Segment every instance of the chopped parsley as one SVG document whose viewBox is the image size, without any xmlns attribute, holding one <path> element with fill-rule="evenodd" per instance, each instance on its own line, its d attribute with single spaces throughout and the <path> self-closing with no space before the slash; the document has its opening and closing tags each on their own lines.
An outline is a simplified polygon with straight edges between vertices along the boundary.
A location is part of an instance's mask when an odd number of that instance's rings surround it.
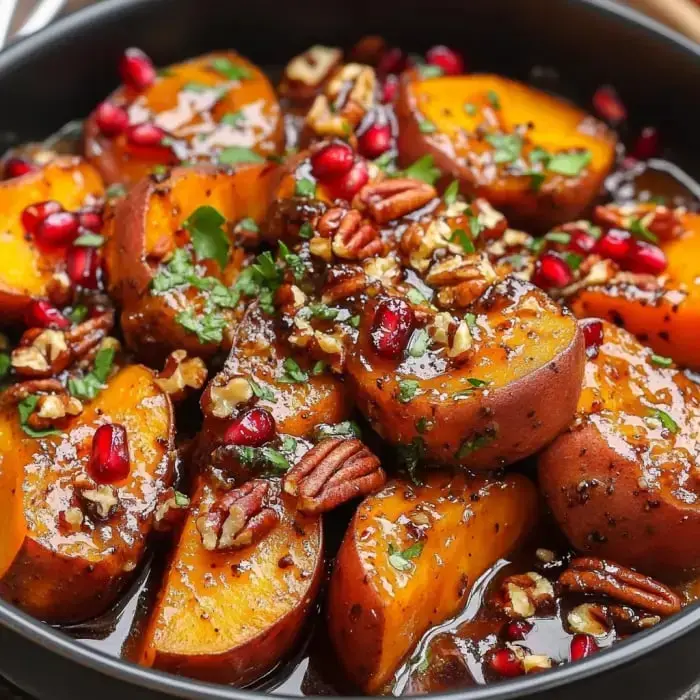
<svg viewBox="0 0 700 700">
<path fill-rule="evenodd" d="M 419 381 L 407 379 L 405 380 L 400 380 L 398 384 L 399 388 L 398 398 L 401 403 L 409 403 L 415 396 L 419 387 Z"/>
<path fill-rule="evenodd" d="M 470 231 L 473 239 L 477 239 L 480 235 L 487 227 L 481 222 L 480 217 L 470 212 L 467 212 L 470 226 Z"/>
<path fill-rule="evenodd" d="M 249 217 L 245 217 L 238 222 L 237 227 L 242 230 L 251 232 L 255 233 L 259 232 L 259 228 L 257 224 L 253 218 Z"/>
<path fill-rule="evenodd" d="M 548 161 L 546 167 L 551 172 L 571 177 L 579 175 L 582 170 L 589 164 L 592 158 L 591 150 L 585 150 L 569 153 L 561 153 L 552 155 Z"/>
<path fill-rule="evenodd" d="M 579 254 L 571 252 L 566 252 L 564 256 L 565 261 L 570 269 L 574 271 L 578 270 L 578 269 L 583 261 L 583 256 Z"/>
<path fill-rule="evenodd" d="M 8 373 L 10 369 L 11 365 L 11 361 L 10 356 L 6 353 L 2 352 L 0 355 L 0 379 L 4 378 Z"/>
<path fill-rule="evenodd" d="M 73 246 L 84 247 L 100 247 L 104 244 L 105 240 L 104 236 L 92 232 L 86 231 L 73 241 Z"/>
<path fill-rule="evenodd" d="M 473 313 L 469 312 L 465 314 L 464 319 L 468 326 L 470 330 L 474 329 L 476 326 L 476 315 Z"/>
<path fill-rule="evenodd" d="M 389 544 L 388 551 L 388 557 L 390 565 L 399 571 L 404 572 L 412 571 L 415 566 L 412 560 L 417 559 L 423 552 L 424 542 L 418 541 L 402 551 L 398 550 L 393 544 Z"/>
<path fill-rule="evenodd" d="M 311 372 L 312 376 L 318 376 L 322 374 L 327 370 L 328 366 L 324 361 L 320 360 L 313 365 Z"/>
<path fill-rule="evenodd" d="M 642 218 L 634 218 L 629 225 L 629 230 L 632 235 L 637 238 L 654 244 L 658 242 L 658 237 L 646 227 Z"/>
<path fill-rule="evenodd" d="M 230 80 L 243 80 L 251 77 L 250 71 L 246 68 L 242 66 L 234 64 L 231 60 L 225 57 L 218 57 L 211 61 L 210 66 L 212 69 Z"/>
<path fill-rule="evenodd" d="M 656 354 L 652 354 L 651 358 L 651 362 L 657 366 L 666 368 L 672 366 L 673 362 L 672 358 Z"/>
<path fill-rule="evenodd" d="M 410 478 L 414 484 L 421 485 L 422 483 L 418 476 L 418 470 L 425 453 L 425 441 L 420 437 L 414 437 L 410 444 L 397 445 L 397 456 L 399 461 L 407 471 Z"/>
<path fill-rule="evenodd" d="M 295 190 L 295 194 L 300 197 L 314 197 L 316 193 L 316 187 L 315 183 L 311 180 L 307 178 L 302 178 L 296 181 Z"/>
<path fill-rule="evenodd" d="M 410 287 L 406 294 L 407 298 L 414 304 L 418 305 L 427 304 L 428 301 L 423 293 L 415 287 Z"/>
<path fill-rule="evenodd" d="M 433 156 L 429 154 L 420 158 L 402 172 L 405 177 L 417 179 L 421 180 L 433 186 L 441 174 L 441 171 L 435 166 Z"/>
<path fill-rule="evenodd" d="M 314 231 L 312 225 L 308 222 L 304 222 L 301 226 L 299 230 L 299 237 L 305 240 L 311 239 L 314 235 Z"/>
<path fill-rule="evenodd" d="M 221 150 L 218 155 L 218 163 L 225 165 L 232 165 L 240 163 L 261 163 L 265 162 L 265 158 L 248 148 L 237 146 L 231 146 Z"/>
<path fill-rule="evenodd" d="M 423 434 L 432 428 L 432 424 L 424 417 L 420 417 L 415 423 L 415 428 L 418 433 Z"/>
<path fill-rule="evenodd" d="M 430 343 L 430 337 L 428 333 L 425 329 L 419 329 L 412 334 L 407 351 L 409 356 L 416 358 L 422 357 L 425 353 Z"/>
<path fill-rule="evenodd" d="M 462 459 L 484 447 L 494 440 L 494 436 L 484 435 L 479 435 L 474 438 L 469 440 L 465 440 L 460 446 L 454 456 L 458 459 Z"/>
<path fill-rule="evenodd" d="M 571 234 L 567 233 L 563 231 L 552 231 L 545 234 L 544 238 L 549 241 L 566 245 L 570 244 L 571 238 Z"/>
<path fill-rule="evenodd" d="M 214 87 L 201 82 L 195 81 L 191 81 L 184 84 L 183 89 L 185 91 L 196 93 L 201 93 L 206 92 L 210 90 L 216 89 Z"/>
<path fill-rule="evenodd" d="M 485 138 L 488 143 L 494 148 L 493 158 L 495 163 L 511 163 L 517 160 L 521 155 L 523 144 L 523 140 L 518 134 L 487 134 Z"/>
<path fill-rule="evenodd" d="M 107 188 L 105 192 L 105 196 L 108 200 L 112 199 L 116 199 L 125 196 L 127 193 L 125 186 L 120 183 L 116 183 L 111 185 Z"/>
<path fill-rule="evenodd" d="M 223 115 L 220 121 L 221 124 L 232 126 L 239 126 L 244 120 L 244 116 L 241 110 L 234 112 L 228 112 Z"/>
<path fill-rule="evenodd" d="M 665 429 L 674 434 L 678 433 L 680 428 L 670 414 L 658 408 L 650 409 L 650 415 L 660 421 L 664 429 Z"/>
<path fill-rule="evenodd" d="M 268 387 L 260 384 L 251 378 L 249 378 L 248 381 L 252 391 L 255 396 L 260 399 L 266 401 L 275 401 L 276 396 L 274 392 Z"/>
<path fill-rule="evenodd" d="M 34 411 L 39 400 L 39 395 L 30 395 L 19 402 L 18 409 L 20 424 L 23 431 L 28 435 L 35 438 L 39 438 L 48 436 L 61 434 L 61 431 L 50 428 L 37 430 L 28 425 L 27 421 Z"/>
<path fill-rule="evenodd" d="M 530 177 L 530 189 L 535 192 L 539 192 L 543 184 L 546 179 L 546 175 L 542 171 L 529 170 L 523 174 Z"/>
<path fill-rule="evenodd" d="M 434 133 L 437 129 L 436 125 L 429 120 L 425 119 L 419 122 L 418 126 L 421 133 L 427 134 Z"/>
<path fill-rule="evenodd" d="M 468 115 L 473 117 L 477 114 L 478 110 L 477 106 L 472 103 L 468 102 L 464 104 L 464 109 L 465 111 Z"/>
<path fill-rule="evenodd" d="M 269 468 L 278 473 L 286 471 L 291 467 L 286 453 L 291 457 L 296 447 L 296 442 L 291 438 L 284 438 L 281 451 L 268 446 L 259 447 L 237 446 L 234 448 L 237 455 L 242 464 L 265 468 Z"/>
<path fill-rule="evenodd" d="M 361 438 L 361 431 L 358 425 L 353 421 L 345 421 L 337 424 L 319 424 L 314 430 L 313 437 L 315 442 L 319 442 L 325 438 L 334 437 L 344 437 Z"/>
<path fill-rule="evenodd" d="M 339 314 L 339 310 L 328 306 L 326 304 L 319 302 L 314 302 L 303 308 L 299 313 L 303 318 L 309 318 L 313 317 L 328 321 L 335 320 Z"/>
<path fill-rule="evenodd" d="M 501 108 L 500 100 L 498 94 L 493 90 L 489 90 L 486 95 L 487 99 L 494 110 L 500 110 Z"/>
<path fill-rule="evenodd" d="M 301 369 L 297 362 L 292 357 L 285 359 L 283 363 L 283 374 L 279 377 L 279 381 L 285 383 L 302 383 L 307 381 L 309 377 L 308 373 Z"/>
<path fill-rule="evenodd" d="M 191 333 L 196 334 L 200 343 L 218 343 L 222 341 L 223 337 L 223 330 L 228 324 L 227 320 L 219 314 L 213 313 L 206 313 L 197 315 L 191 307 L 178 313 L 175 318 L 176 322 Z"/>
<path fill-rule="evenodd" d="M 475 247 L 473 242 L 471 239 L 463 229 L 455 229 L 450 238 L 450 242 L 459 244 L 462 248 L 464 252 L 470 254 L 475 253 Z"/>
<path fill-rule="evenodd" d="M 444 70 L 440 66 L 429 64 L 422 64 L 418 66 L 419 75 L 423 79 L 430 79 L 444 76 Z"/>
<path fill-rule="evenodd" d="M 115 353 L 114 348 L 102 348 L 96 354 L 92 371 L 81 378 L 70 378 L 68 381 L 68 389 L 71 394 L 77 398 L 90 400 L 94 399 L 103 388 L 112 369 Z"/>
<path fill-rule="evenodd" d="M 455 179 L 446 189 L 443 195 L 443 200 L 446 206 L 448 207 L 455 203 L 457 199 L 459 191 L 459 182 Z"/>
<path fill-rule="evenodd" d="M 304 276 L 306 271 L 306 267 L 300 256 L 291 252 L 286 244 L 282 241 L 279 242 L 279 253 L 280 257 L 291 271 L 296 281 L 301 280 Z"/>
<path fill-rule="evenodd" d="M 88 314 L 88 307 L 82 304 L 78 304 L 68 313 L 66 315 L 71 322 L 76 324 L 80 323 L 85 320 Z"/>
<path fill-rule="evenodd" d="M 230 247 L 229 239 L 223 228 L 226 220 L 217 209 L 208 205 L 199 206 L 184 222 L 183 226 L 190 234 L 193 247 L 199 259 L 214 259 L 223 270 L 227 264 Z"/>
<path fill-rule="evenodd" d="M 360 323 L 361 319 L 359 315 L 353 315 L 348 321 L 348 323 L 354 328 L 359 328 Z"/>
</svg>

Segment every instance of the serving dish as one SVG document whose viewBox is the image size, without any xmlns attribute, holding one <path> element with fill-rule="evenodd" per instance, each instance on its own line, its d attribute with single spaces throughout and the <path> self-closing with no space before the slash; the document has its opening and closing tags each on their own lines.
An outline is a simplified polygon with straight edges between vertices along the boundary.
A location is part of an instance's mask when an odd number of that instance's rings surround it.
<svg viewBox="0 0 700 700">
<path fill-rule="evenodd" d="M 369 24 L 357 25 L 356 7 L 344 17 L 343 10 L 304 5 L 297 10 L 307 21 L 292 38 L 266 22 L 272 7 L 236 8 L 237 27 L 247 26 L 235 48 L 263 64 L 282 65 L 291 53 L 303 50 L 320 31 L 333 43 L 348 45 L 366 31 L 376 30 L 405 45 L 423 47 L 428 35 L 464 48 L 477 71 L 480 66 L 523 79 L 532 64 L 555 65 L 582 94 L 607 81 L 619 85 L 632 114 L 637 110 L 672 135 L 692 171 L 692 153 L 697 152 L 698 136 L 678 97 L 691 92 L 699 70 L 694 46 L 640 18 L 600 3 L 522 4 L 503 2 L 484 7 L 436 5 L 418 31 L 396 29 L 392 4 L 368 12 Z M 214 6 L 205 15 L 191 3 L 129 3 L 93 8 L 18 46 L 0 58 L 0 96 L 13 95 L 13 110 L 0 115 L 0 128 L 17 131 L 12 138 L 22 140 L 48 133 L 77 114 L 86 113 L 112 83 L 113 63 L 126 45 L 139 44 L 161 64 L 231 43 L 226 20 L 232 10 Z M 56 677 L 75 664 L 81 669 L 65 684 L 65 696 L 97 691 L 109 697 L 126 692 L 149 698 L 156 692 L 185 697 L 248 697 L 245 691 L 200 684 L 133 667 L 85 649 L 3 604 L 6 671 L 11 681 L 39 696 L 60 697 Z M 606 697 L 635 688 L 667 698 L 690 683 L 695 673 L 689 651 L 697 614 L 693 607 L 655 629 L 583 664 L 538 677 L 468 691 L 472 697 L 555 697 L 564 683 L 570 683 L 565 692 L 577 698 L 599 693 Z M 648 82 L 643 86 L 631 79 L 639 65 L 634 47 L 649 41 L 658 42 L 659 56 L 647 66 Z M 59 78 L 48 83 L 26 78 L 51 65 L 58 54 L 64 67 Z M 265 28 L 271 50 L 263 52 L 249 36 Z M 464 13 L 468 34 L 451 29 L 455 13 Z M 487 43 L 476 27 L 480 25 L 498 28 Z M 56 101 L 49 120 L 35 105 Z M 107 688 L 100 682 L 103 670 L 115 679 Z M 591 55 L 589 41 L 595 28 L 598 50 Z M 151 31 L 165 14 L 167 31 Z M 22 675 L 28 659 L 32 659 L 30 673 Z M 531 36 L 543 37 L 533 48 Z M 124 690 L 119 683 L 142 687 Z M 654 100 L 650 100 L 650 85 L 655 85 Z M 616 51 L 614 62 L 604 51 Z"/>
</svg>

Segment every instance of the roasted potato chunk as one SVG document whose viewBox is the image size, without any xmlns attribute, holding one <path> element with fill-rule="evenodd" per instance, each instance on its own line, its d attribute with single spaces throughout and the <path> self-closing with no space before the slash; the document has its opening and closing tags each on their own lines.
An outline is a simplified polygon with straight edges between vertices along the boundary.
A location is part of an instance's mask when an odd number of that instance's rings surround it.
<svg viewBox="0 0 700 700">
<path fill-rule="evenodd" d="M 438 168 L 450 179 L 457 179 L 464 195 L 484 197 L 513 224 L 528 229 L 547 230 L 556 224 L 577 218 L 595 196 L 613 163 L 615 154 L 615 137 L 605 126 L 569 103 L 519 83 L 495 75 L 470 75 L 404 82 L 397 106 L 400 127 L 398 144 L 401 163 L 406 166 L 425 155 L 432 155 Z"/>
<path fill-rule="evenodd" d="M 561 528 L 577 549 L 639 569 L 645 573 L 663 574 L 700 565 L 700 505 L 696 476 L 699 453 L 698 436 L 700 429 L 700 391 L 686 376 L 641 345 L 627 332 L 608 323 L 595 321 L 603 339 L 596 356 L 588 361 L 576 418 L 569 429 L 554 441 L 539 457 L 539 478 L 541 487 Z"/>
<path fill-rule="evenodd" d="M 531 482 L 519 475 L 511 475 L 502 481 L 436 472 L 428 476 L 425 485 L 416 486 L 404 481 L 395 481 L 360 505 L 343 540 L 331 578 L 327 610 L 330 635 L 343 666 L 353 681 L 366 693 L 379 693 L 425 631 L 454 615 L 461 609 L 473 584 L 481 574 L 516 545 L 536 521 L 537 493 Z"/>
<path fill-rule="evenodd" d="M 138 566 L 150 530 L 158 494 L 169 486 L 173 476 L 172 461 L 174 418 L 169 397 L 155 384 L 153 372 L 141 366 L 130 366 L 118 372 L 79 416 L 71 419 L 66 429 L 42 438 L 29 437 L 20 427 L 17 406 L 5 406 L 0 413 L 0 518 L 0 595 L 40 619 L 56 623 L 75 622 L 91 618 L 105 611 L 115 600 Z M 104 488 L 88 479 L 92 440 L 98 427 L 110 423 L 125 427 L 131 466 L 127 477 Z"/>
</svg>

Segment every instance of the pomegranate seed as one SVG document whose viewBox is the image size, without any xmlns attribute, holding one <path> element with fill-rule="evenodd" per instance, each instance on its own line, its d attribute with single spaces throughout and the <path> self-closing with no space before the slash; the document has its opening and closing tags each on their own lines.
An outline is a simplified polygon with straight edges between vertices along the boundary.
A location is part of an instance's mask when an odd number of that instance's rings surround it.
<svg viewBox="0 0 700 700">
<path fill-rule="evenodd" d="M 70 327 L 70 321 L 55 307 L 45 300 L 38 300 L 32 302 L 25 311 L 24 319 L 27 326 L 33 328 L 39 327 L 44 328 L 51 328 L 66 329 Z"/>
<path fill-rule="evenodd" d="M 37 166 L 25 159 L 18 157 L 11 157 L 5 161 L 4 168 L 4 174 L 6 178 L 12 178 L 19 177 L 28 173 L 34 172 L 38 170 Z"/>
<path fill-rule="evenodd" d="M 374 159 L 378 157 L 391 148 L 392 137 L 390 125 L 384 125 L 374 124 L 365 131 L 359 139 L 358 145 L 360 153 L 367 158 Z"/>
<path fill-rule="evenodd" d="M 274 438 L 276 431 L 275 419 L 267 410 L 260 408 L 253 408 L 235 419 L 226 430 L 224 438 L 225 443 L 242 446 L 258 447 Z"/>
<path fill-rule="evenodd" d="M 377 354 L 386 359 L 396 359 L 401 356 L 409 340 L 415 324 L 415 315 L 410 305 L 400 298 L 391 298 L 381 302 L 376 309 L 370 335 L 372 345 Z"/>
<path fill-rule="evenodd" d="M 132 47 L 125 51 L 120 61 L 119 70 L 122 81 L 124 84 L 136 90 L 143 90 L 152 84 L 156 79 L 157 75 L 156 70 L 150 58 L 141 50 L 133 47 Z"/>
<path fill-rule="evenodd" d="M 509 641 L 519 641 L 524 639 L 532 630 L 534 626 L 533 624 L 520 619 L 519 621 L 513 621 L 507 624 L 503 632 L 503 636 Z"/>
<path fill-rule="evenodd" d="M 585 658 L 599 651 L 599 647 L 593 636 L 586 634 L 577 634 L 571 639 L 570 652 L 570 661 L 576 661 Z"/>
<path fill-rule="evenodd" d="M 380 60 L 377 66 L 377 71 L 380 75 L 399 74 L 406 68 L 406 57 L 402 50 L 397 47 L 394 47 L 386 51 Z"/>
<path fill-rule="evenodd" d="M 568 248 L 572 251 L 577 253 L 584 254 L 590 253 L 596 245 L 597 241 L 593 236 L 586 232 L 581 230 L 575 230 L 571 235 L 571 236 Z"/>
<path fill-rule="evenodd" d="M 103 220 L 101 212 L 94 210 L 85 210 L 78 213 L 80 227 L 88 230 L 92 232 L 98 233 L 102 230 L 103 224 Z"/>
<path fill-rule="evenodd" d="M 79 219 L 77 215 L 71 212 L 63 211 L 51 213 L 36 226 L 35 233 L 37 240 L 44 245 L 60 247 L 67 245 L 77 236 L 79 227 Z"/>
<path fill-rule="evenodd" d="M 627 231 L 620 229 L 611 229 L 605 233 L 597 243 L 595 248 L 595 252 L 603 257 L 616 261 L 620 261 L 627 257 L 630 251 L 632 241 L 631 236 Z"/>
<path fill-rule="evenodd" d="M 162 146 L 162 142 L 168 133 L 153 123 L 145 122 L 140 124 L 129 126 L 126 131 L 126 136 L 129 143 L 134 146 L 141 147 L 158 147 Z"/>
<path fill-rule="evenodd" d="M 668 262 L 663 250 L 657 246 L 643 241 L 634 241 L 627 257 L 624 262 L 624 266 L 632 272 L 646 274 L 659 275 L 666 269 Z"/>
<path fill-rule="evenodd" d="M 98 127 L 102 134 L 109 137 L 115 136 L 123 132 L 129 126 L 129 117 L 126 110 L 110 102 L 104 101 L 96 108 L 95 119 Z"/>
<path fill-rule="evenodd" d="M 353 198 L 369 180 L 369 174 L 367 166 L 364 161 L 357 161 L 348 173 L 327 183 L 328 186 L 335 197 L 351 201 Z"/>
<path fill-rule="evenodd" d="M 72 246 L 67 253 L 66 266 L 68 275 L 72 282 L 77 285 L 89 289 L 96 289 L 98 286 L 98 274 L 100 266 L 100 254 L 95 248 L 91 247 Z"/>
<path fill-rule="evenodd" d="M 21 215 L 21 221 L 24 228 L 28 233 L 35 233 L 38 225 L 46 219 L 50 215 L 63 211 L 63 207 L 60 203 L 53 200 L 40 202 L 30 205 L 24 209 Z"/>
<path fill-rule="evenodd" d="M 313 155 L 311 159 L 312 173 L 321 180 L 326 180 L 336 178 L 344 175 L 349 172 L 353 165 L 354 159 L 354 154 L 351 148 L 347 144 L 341 143 L 332 143 L 322 149 Z"/>
<path fill-rule="evenodd" d="M 603 341 L 603 323 L 598 319 L 588 319 L 580 322 L 584 338 L 587 357 L 591 359 L 597 356 L 599 348 Z"/>
<path fill-rule="evenodd" d="M 455 51 L 443 45 L 437 45 L 428 50 L 426 54 L 426 60 L 428 64 L 436 66 L 442 69 L 445 75 L 458 75 L 464 72 L 464 63 L 462 57 Z"/>
<path fill-rule="evenodd" d="M 627 112 L 625 106 L 620 100 L 615 90 L 610 86 L 600 86 L 593 95 L 593 105 L 599 116 L 612 123 L 617 123 L 622 121 L 627 118 Z"/>
<path fill-rule="evenodd" d="M 631 156 L 636 159 L 641 160 L 647 160 L 658 155 L 660 148 L 659 134 L 656 128 L 652 127 L 644 127 L 636 141 L 634 146 L 631 151 Z"/>
<path fill-rule="evenodd" d="M 99 427 L 95 432 L 93 437 L 90 461 L 88 467 L 89 474 L 97 483 L 108 484 L 123 480 L 129 475 L 130 467 L 130 459 L 127 432 L 124 426 L 120 424 L 106 424 Z"/>
<path fill-rule="evenodd" d="M 553 253 L 544 253 L 537 261 L 535 270 L 532 282 L 543 289 L 560 288 L 570 284 L 573 279 L 573 273 L 565 260 Z"/>
<path fill-rule="evenodd" d="M 384 82 L 382 90 L 382 101 L 385 103 L 392 103 L 397 95 L 399 84 L 399 78 L 395 75 L 388 75 Z"/>
<path fill-rule="evenodd" d="M 511 678 L 523 675 L 524 669 L 522 662 L 513 650 L 506 648 L 494 650 L 487 655 L 487 662 L 489 667 L 501 676 Z"/>
</svg>

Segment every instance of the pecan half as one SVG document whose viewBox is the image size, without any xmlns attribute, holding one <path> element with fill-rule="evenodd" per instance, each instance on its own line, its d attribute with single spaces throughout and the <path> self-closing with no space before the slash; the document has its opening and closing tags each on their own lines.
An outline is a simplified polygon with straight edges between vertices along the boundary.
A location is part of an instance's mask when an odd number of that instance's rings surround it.
<svg viewBox="0 0 700 700">
<path fill-rule="evenodd" d="M 90 361 L 99 348 L 102 341 L 106 339 L 114 325 L 114 311 L 108 310 L 74 327 L 66 332 L 66 338 L 75 360 L 86 360 Z"/>
<path fill-rule="evenodd" d="M 304 513 L 313 514 L 326 512 L 352 499 L 373 492 L 385 484 L 386 476 L 379 460 L 359 439 L 329 438 L 322 441 L 313 448 L 284 476 L 284 492 L 298 497 L 297 508 Z"/>
<path fill-rule="evenodd" d="M 339 258 L 351 260 L 361 260 L 384 253 L 384 246 L 377 228 L 370 222 L 363 218 L 359 211 L 342 207 L 333 207 L 324 214 L 318 221 L 317 228 L 322 237 L 332 237 L 332 251 Z"/>
<path fill-rule="evenodd" d="M 669 588 L 652 578 L 607 561 L 591 557 L 583 557 L 572 561 L 569 568 L 560 576 L 559 583 L 568 590 L 579 593 L 591 593 L 608 596 L 623 603 L 646 610 L 660 616 L 668 616 L 681 610 L 681 598 Z"/>
<path fill-rule="evenodd" d="M 30 396 L 37 394 L 51 394 L 64 392 L 65 390 L 61 382 L 58 379 L 50 378 L 48 379 L 38 379 L 30 380 L 12 385 L 0 393 L 0 406 L 6 406 L 16 404 Z"/>
<path fill-rule="evenodd" d="M 12 367 L 19 376 L 38 378 L 47 378 L 59 373 L 68 367 L 72 360 L 72 354 L 63 331 L 48 329 L 31 328 L 24 333 L 17 348 L 12 351 L 11 359 Z"/>
<path fill-rule="evenodd" d="M 195 524 L 201 537 L 204 548 L 210 551 L 222 551 L 244 548 L 260 541 L 279 521 L 279 514 L 269 506 L 269 482 L 262 480 L 253 480 L 218 497 L 209 510 L 198 517 Z"/>
<path fill-rule="evenodd" d="M 640 225 L 652 234 L 665 241 L 680 237 L 685 231 L 685 227 L 677 211 L 661 205 L 650 211 L 646 207 L 632 204 L 620 206 L 612 205 L 603 205 L 595 207 L 593 214 L 593 221 L 598 225 L 609 228 L 620 228 L 628 230 Z"/>
<path fill-rule="evenodd" d="M 387 179 L 378 183 L 365 185 L 356 196 L 353 202 L 353 206 L 359 209 L 366 208 L 377 223 L 384 224 L 392 220 L 400 218 L 423 207 L 436 197 L 437 193 L 434 187 L 422 181 L 410 178 Z"/>
<path fill-rule="evenodd" d="M 202 359 L 197 357 L 188 358 L 186 350 L 179 349 L 173 352 L 167 358 L 163 369 L 155 380 L 157 385 L 168 394 L 173 401 L 177 402 L 185 398 L 190 391 L 201 389 L 205 382 L 208 374 L 206 366 Z"/>
<path fill-rule="evenodd" d="M 356 265 L 336 265 L 329 269 L 322 290 L 322 301 L 327 304 L 331 304 L 360 293 L 366 288 L 368 282 L 367 277 L 363 269 Z"/>
</svg>

